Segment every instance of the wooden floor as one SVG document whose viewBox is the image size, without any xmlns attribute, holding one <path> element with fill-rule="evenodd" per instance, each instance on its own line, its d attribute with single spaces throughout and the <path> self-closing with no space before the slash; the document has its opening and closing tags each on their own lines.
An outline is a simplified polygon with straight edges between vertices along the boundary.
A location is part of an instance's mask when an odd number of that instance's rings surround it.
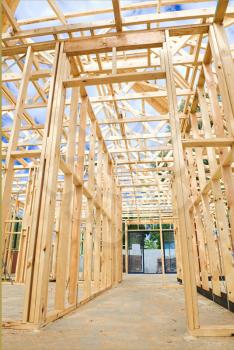
<svg viewBox="0 0 234 350">
<path fill-rule="evenodd" d="M 91 350 L 142 350 L 173 349 L 184 350 L 195 349 L 230 350 L 234 348 L 234 338 L 196 338 L 189 335 L 186 330 L 185 317 L 185 310 L 183 292 L 183 287 L 177 284 L 175 275 L 167 275 L 164 281 L 160 275 L 127 275 L 121 284 L 98 297 L 71 314 L 57 321 L 38 331 L 25 331 L 3 330 L 3 349 L 8 350 L 16 349 L 16 343 L 18 350 Z M 231 313 L 199 295 L 199 307 L 202 324 L 212 324 L 233 323 L 234 317 Z"/>
</svg>

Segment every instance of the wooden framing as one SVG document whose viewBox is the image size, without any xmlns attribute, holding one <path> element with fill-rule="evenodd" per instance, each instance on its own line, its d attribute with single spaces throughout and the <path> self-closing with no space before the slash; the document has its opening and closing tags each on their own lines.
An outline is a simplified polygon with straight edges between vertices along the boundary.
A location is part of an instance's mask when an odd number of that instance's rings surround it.
<svg viewBox="0 0 234 350">
<path fill-rule="evenodd" d="M 234 85 L 233 45 L 228 45 L 227 30 L 234 22 L 234 9 L 225 1 L 217 1 L 216 7 L 166 12 L 165 6 L 194 3 L 190 0 L 159 0 L 121 5 L 119 0 L 112 0 L 112 7 L 81 12 L 63 13 L 56 1 L 49 0 L 48 4 L 53 12 L 52 16 L 17 20 L 14 14 L 18 1 L 11 2 L 4 0 L 3 5 L 3 73 L 2 86 L 3 106 L 2 153 L 3 183 L 3 257 L 4 265 L 17 283 L 25 283 L 25 291 L 21 322 L 14 320 L 4 326 L 15 328 L 41 327 L 75 309 L 121 281 L 123 268 L 122 247 L 122 223 L 125 223 L 125 269 L 128 273 L 127 235 L 129 223 L 173 222 L 176 248 L 177 278 L 184 286 L 187 322 L 190 333 L 196 336 L 233 335 L 234 325 L 218 327 L 200 324 L 197 297 L 197 291 L 229 309 L 234 311 L 234 275 L 233 262 L 234 240 Z M 82 21 L 82 17 L 112 13 L 113 20 Z M 16 234 L 19 241 L 16 269 L 12 269 L 13 243 Z M 135 16 L 123 14 L 134 9 L 153 9 L 152 14 Z M 47 27 L 45 22 L 59 20 L 61 25 Z M 22 222 L 21 230 L 14 232 L 15 222 Z M 32 29 L 21 29 L 28 25 L 34 25 Z M 49 41 L 44 41 L 47 35 L 53 36 Z M 67 23 L 70 18 L 75 20 L 74 24 Z M 185 21 L 184 26 L 176 22 Z"/>
</svg>

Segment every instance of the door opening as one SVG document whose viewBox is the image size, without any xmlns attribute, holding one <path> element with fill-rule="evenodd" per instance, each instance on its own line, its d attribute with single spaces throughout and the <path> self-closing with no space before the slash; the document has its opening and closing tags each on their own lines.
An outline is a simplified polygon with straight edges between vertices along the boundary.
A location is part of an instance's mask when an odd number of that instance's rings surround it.
<svg viewBox="0 0 234 350">
<path fill-rule="evenodd" d="M 162 274 L 164 270 L 166 274 L 167 273 L 176 273 L 176 267 L 175 246 L 173 229 L 167 229 L 162 232 L 163 241 L 161 242 L 159 230 L 152 231 L 140 231 L 128 230 L 128 273 L 160 274 Z"/>
</svg>

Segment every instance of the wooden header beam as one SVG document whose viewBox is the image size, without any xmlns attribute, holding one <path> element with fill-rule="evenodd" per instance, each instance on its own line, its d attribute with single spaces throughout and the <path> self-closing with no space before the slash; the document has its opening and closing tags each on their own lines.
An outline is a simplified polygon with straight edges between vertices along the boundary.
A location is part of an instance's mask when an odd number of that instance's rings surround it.
<svg viewBox="0 0 234 350">
<path fill-rule="evenodd" d="M 66 41 L 64 47 L 64 52 L 69 56 L 75 56 L 83 54 L 99 53 L 108 52 L 112 51 L 112 48 L 115 47 L 117 51 L 129 50 L 142 49 L 156 47 L 161 47 L 165 39 L 165 35 L 163 30 L 149 30 L 151 31 L 132 32 L 128 33 L 128 32 L 112 34 L 108 36 L 103 37 L 83 38 L 77 38 Z"/>
</svg>

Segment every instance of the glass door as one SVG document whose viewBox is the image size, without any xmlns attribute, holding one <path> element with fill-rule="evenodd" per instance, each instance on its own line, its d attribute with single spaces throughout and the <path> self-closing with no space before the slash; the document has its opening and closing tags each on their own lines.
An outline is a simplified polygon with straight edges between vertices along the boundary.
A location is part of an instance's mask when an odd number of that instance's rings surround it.
<svg viewBox="0 0 234 350">
<path fill-rule="evenodd" d="M 144 273 L 144 234 L 140 232 L 129 232 L 128 235 L 128 269 L 129 273 Z"/>
<path fill-rule="evenodd" d="M 153 274 L 158 274 L 162 273 L 162 256 L 161 252 L 160 235 L 159 231 L 154 232 L 145 233 L 144 236 L 144 273 Z"/>
<path fill-rule="evenodd" d="M 174 235 L 173 230 L 169 229 L 162 230 L 163 240 L 163 246 L 161 248 L 160 235 L 160 231 L 158 230 L 150 231 L 146 232 L 136 231 L 128 231 L 128 272 L 131 273 L 162 274 L 162 248 L 163 248 L 164 253 L 165 273 L 176 273 L 176 265 L 175 248 Z"/>
<path fill-rule="evenodd" d="M 173 231 L 165 231 L 164 233 L 163 231 L 164 245 L 165 264 L 165 272 L 168 273 L 176 273 L 176 263 L 175 248 L 174 235 Z"/>
</svg>

